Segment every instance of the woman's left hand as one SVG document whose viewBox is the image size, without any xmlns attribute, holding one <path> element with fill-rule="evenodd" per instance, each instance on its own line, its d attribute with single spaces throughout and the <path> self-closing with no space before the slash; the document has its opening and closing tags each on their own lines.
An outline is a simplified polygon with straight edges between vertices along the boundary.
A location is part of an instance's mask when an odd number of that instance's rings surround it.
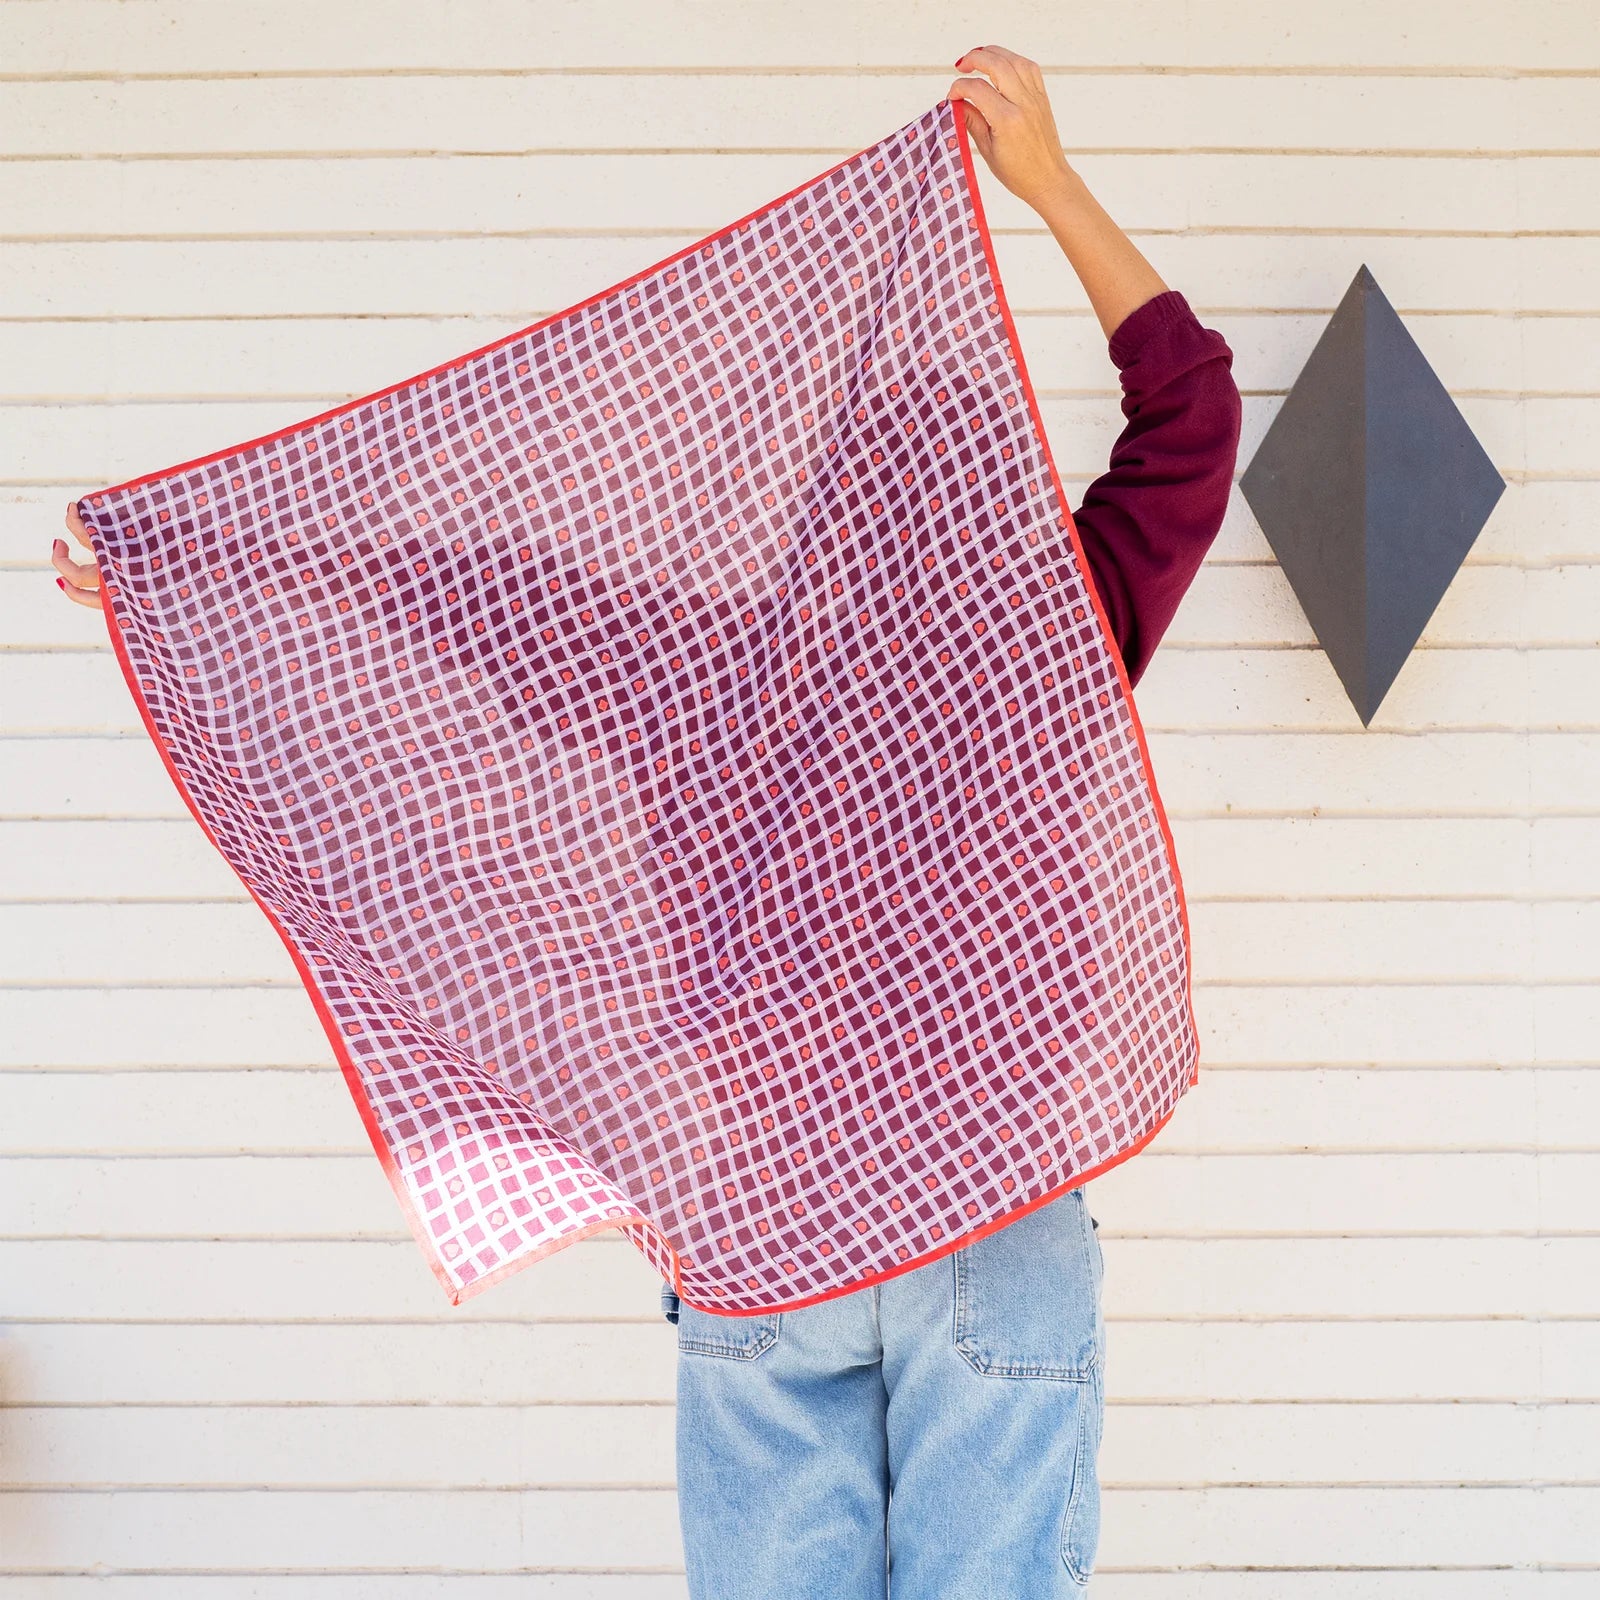
<svg viewBox="0 0 1600 1600">
<path fill-rule="evenodd" d="M 1064 188 L 1079 186 L 1080 180 L 1065 158 L 1039 65 L 999 46 L 983 46 L 967 52 L 955 63 L 959 69 L 983 72 L 993 83 L 972 76 L 954 80 L 947 97 L 961 103 L 969 132 L 992 172 L 1006 188 L 1036 209 Z"/>
</svg>

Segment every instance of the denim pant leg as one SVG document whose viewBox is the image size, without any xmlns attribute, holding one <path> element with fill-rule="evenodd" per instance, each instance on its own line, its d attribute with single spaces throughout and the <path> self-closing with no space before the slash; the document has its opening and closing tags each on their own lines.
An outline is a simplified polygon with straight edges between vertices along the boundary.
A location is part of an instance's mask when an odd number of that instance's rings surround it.
<svg viewBox="0 0 1600 1600">
<path fill-rule="evenodd" d="M 1085 1594 L 1098 1552 L 1100 1517 L 1099 1453 L 1104 1417 L 1103 1257 L 1081 1185 L 921 1269 L 884 1282 L 881 1309 L 891 1482 L 889 1541 L 891 1600 L 993 1600 L 999 1596 L 1044 1600 L 1075 1600 Z"/>
<path fill-rule="evenodd" d="M 663 1308 L 678 1326 L 676 1451 L 679 1513 L 691 1600 L 886 1600 L 888 1479 L 884 1396 L 873 1286 L 798 1310 L 751 1317 L 721 1317 L 682 1303 L 663 1285 Z"/>
<path fill-rule="evenodd" d="M 1084 1595 L 1098 1547 L 1100 1502 L 1098 1459 L 1104 1416 L 1103 1260 L 1084 1189 L 1079 1186 L 967 1245 L 903 1274 L 815 1305 L 754 1317 L 722 1317 L 685 1305 L 663 1284 L 662 1311 L 678 1325 L 677 1469 L 680 1519 L 692 1600 L 1071 1600 Z"/>
</svg>

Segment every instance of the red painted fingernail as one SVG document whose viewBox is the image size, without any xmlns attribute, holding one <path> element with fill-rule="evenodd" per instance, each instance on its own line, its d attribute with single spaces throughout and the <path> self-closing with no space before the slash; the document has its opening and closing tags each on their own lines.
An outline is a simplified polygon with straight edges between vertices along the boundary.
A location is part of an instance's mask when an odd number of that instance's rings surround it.
<svg viewBox="0 0 1600 1600">
<path fill-rule="evenodd" d="M 65 586 L 64 579 L 58 575 L 55 580 L 58 587 L 64 589 Z"/>
</svg>

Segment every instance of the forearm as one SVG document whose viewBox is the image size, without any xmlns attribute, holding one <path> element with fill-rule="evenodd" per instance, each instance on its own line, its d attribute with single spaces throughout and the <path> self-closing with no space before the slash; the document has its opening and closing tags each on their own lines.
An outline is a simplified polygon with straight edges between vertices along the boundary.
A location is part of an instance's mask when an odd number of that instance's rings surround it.
<svg viewBox="0 0 1600 1600">
<path fill-rule="evenodd" d="M 1055 184 L 1033 202 L 1083 284 L 1107 340 L 1132 311 L 1169 287 L 1155 269 L 1090 192 L 1080 175 L 1068 167 Z"/>
<path fill-rule="evenodd" d="M 1065 155 L 1037 63 L 993 45 L 968 52 L 955 63 L 994 79 L 958 78 L 950 88 L 972 138 L 998 179 L 1044 220 L 1085 287 L 1120 373 L 1126 425 L 1113 448 L 1109 469 L 1093 482 L 1072 520 L 1131 683 L 1137 682 L 1221 523 L 1230 492 L 1242 407 L 1231 373 L 1232 352 L 1220 333 L 1201 326 L 1183 294 L 1171 289 L 1092 195 Z"/>
</svg>

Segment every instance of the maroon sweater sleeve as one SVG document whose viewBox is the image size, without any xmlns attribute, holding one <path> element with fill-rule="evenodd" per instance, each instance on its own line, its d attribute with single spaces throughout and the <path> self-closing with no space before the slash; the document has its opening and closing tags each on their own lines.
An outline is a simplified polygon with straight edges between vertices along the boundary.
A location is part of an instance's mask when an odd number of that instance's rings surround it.
<svg viewBox="0 0 1600 1600">
<path fill-rule="evenodd" d="M 1232 373 L 1232 351 L 1220 333 L 1201 325 L 1180 290 L 1159 293 L 1128 315 L 1110 337 L 1109 354 L 1120 372 L 1126 425 L 1113 445 L 1108 470 L 1093 481 L 1073 519 L 1131 684 L 1137 683 L 1221 526 L 1231 487 L 1240 433 L 1241 401 Z"/>
</svg>

